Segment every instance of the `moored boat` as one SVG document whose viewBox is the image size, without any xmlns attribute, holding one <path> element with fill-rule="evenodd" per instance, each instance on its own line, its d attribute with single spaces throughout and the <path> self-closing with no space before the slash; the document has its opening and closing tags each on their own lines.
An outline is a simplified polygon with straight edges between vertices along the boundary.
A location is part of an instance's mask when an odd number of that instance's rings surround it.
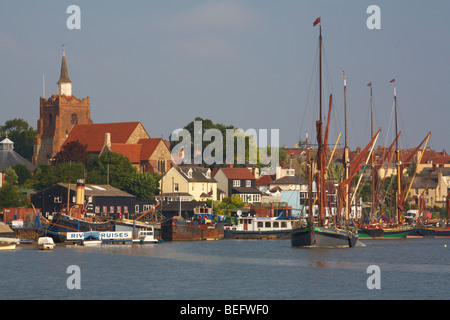
<svg viewBox="0 0 450 320">
<path fill-rule="evenodd" d="M 53 250 L 55 246 L 55 242 L 54 244 L 53 238 L 49 237 L 39 237 L 38 240 L 37 244 L 37 248 L 40 250 Z"/>
<path fill-rule="evenodd" d="M 223 239 L 224 235 L 224 227 L 222 222 L 216 224 L 210 223 L 202 223 L 197 220 L 193 220 L 185 219 L 179 216 L 176 216 L 161 223 L 161 229 L 162 239 L 165 241 L 185 241 L 198 240 L 219 239 Z"/>
<path fill-rule="evenodd" d="M 155 238 L 155 234 L 154 229 L 155 228 L 151 227 L 150 228 L 139 230 L 138 234 L 138 238 L 133 240 L 133 243 L 146 244 L 154 244 L 162 242 L 164 240 Z"/>
<path fill-rule="evenodd" d="M 92 231 L 90 232 L 85 232 L 84 234 L 84 238 L 82 242 L 82 245 L 85 246 L 98 246 L 102 244 L 102 241 L 100 237 L 100 233 L 98 232 Z"/>
<path fill-rule="evenodd" d="M 291 235 L 291 242 L 293 247 L 327 247 L 340 248 L 355 247 L 358 240 L 358 234 L 354 233 L 350 230 L 335 228 L 322 227 L 309 223 L 305 226 L 294 229 Z"/>
<path fill-rule="evenodd" d="M 19 244 L 19 239 L 13 238 L 4 237 L 0 237 L 0 251 L 5 251 L 14 250 L 16 249 L 16 245 Z"/>
<path fill-rule="evenodd" d="M 306 143 L 307 147 L 306 151 L 308 178 L 308 192 L 309 196 L 308 203 L 308 215 L 307 222 L 294 229 L 291 234 L 291 243 L 293 247 L 355 247 L 359 236 L 357 230 L 349 223 L 350 217 L 349 213 L 350 195 L 350 186 L 359 169 L 363 164 L 364 157 L 370 156 L 380 131 L 374 136 L 364 150 L 350 164 L 349 151 L 347 144 L 347 129 L 345 129 L 345 144 L 343 161 L 345 172 L 344 181 L 337 184 L 336 199 L 336 206 L 335 215 L 333 216 L 327 188 L 325 185 L 325 174 L 328 168 L 326 163 L 330 115 L 332 107 L 332 95 L 330 95 L 329 108 L 327 122 L 324 130 L 323 128 L 322 117 L 322 43 L 321 20 L 319 16 L 312 25 L 314 27 L 319 24 L 320 33 L 319 40 L 319 118 L 316 122 L 317 140 L 318 147 L 315 166 L 316 170 L 316 182 L 317 194 L 313 202 L 312 193 L 312 166 L 307 136 Z M 341 72 L 344 76 L 344 100 L 346 103 L 346 85 L 345 72 Z M 345 128 L 347 128 L 346 105 L 345 103 Z M 314 208 L 316 202 L 318 211 L 314 215 Z M 345 217 L 341 217 L 341 213 L 344 208 Z M 353 197 L 357 194 L 355 190 Z M 328 208 L 328 215 L 325 209 Z M 367 158 L 365 165 L 367 165 Z"/>
<path fill-rule="evenodd" d="M 224 238 L 228 239 L 289 239 L 293 228 L 293 219 L 281 217 L 282 218 L 272 217 L 253 217 L 250 216 L 246 217 L 238 217 L 236 225 L 224 226 Z"/>
</svg>

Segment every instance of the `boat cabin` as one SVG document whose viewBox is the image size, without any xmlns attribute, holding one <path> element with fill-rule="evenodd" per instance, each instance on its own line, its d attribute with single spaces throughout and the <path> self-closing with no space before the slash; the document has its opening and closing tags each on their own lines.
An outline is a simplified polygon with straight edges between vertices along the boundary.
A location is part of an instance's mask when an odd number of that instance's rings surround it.
<svg viewBox="0 0 450 320">
<path fill-rule="evenodd" d="M 254 217 L 248 216 L 246 217 L 238 217 L 236 225 L 229 226 L 225 226 L 225 228 L 230 230 L 245 231 L 268 231 L 289 230 L 293 228 L 293 220 L 288 218 L 266 217 Z"/>
</svg>

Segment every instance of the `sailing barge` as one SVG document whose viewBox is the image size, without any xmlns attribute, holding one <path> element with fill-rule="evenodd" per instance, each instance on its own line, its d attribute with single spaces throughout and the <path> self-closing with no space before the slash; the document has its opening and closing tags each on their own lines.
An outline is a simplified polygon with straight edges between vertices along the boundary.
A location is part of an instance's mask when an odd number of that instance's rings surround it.
<svg viewBox="0 0 450 320">
<path fill-rule="evenodd" d="M 291 245 L 294 247 L 353 247 L 357 244 L 358 237 L 356 229 L 351 229 L 348 223 L 343 225 L 339 213 L 341 208 L 337 208 L 336 213 L 336 217 L 334 225 L 327 224 L 325 217 L 325 208 L 328 201 L 325 188 L 325 175 L 326 167 L 325 163 L 327 152 L 328 134 L 332 101 L 332 95 L 330 99 L 328 117 L 325 133 L 323 135 L 322 112 L 322 43 L 321 22 L 319 16 L 312 26 L 319 24 L 320 31 L 319 40 L 319 80 L 320 89 L 319 94 L 319 109 L 320 113 L 319 118 L 316 122 L 317 138 L 318 147 L 317 154 L 317 172 L 316 176 L 318 213 L 316 221 L 313 211 L 315 201 L 312 200 L 312 173 L 310 161 L 310 155 L 308 142 L 308 138 L 306 139 L 307 149 L 307 160 L 309 199 L 309 215 L 305 222 L 299 227 L 294 229 L 291 234 Z M 337 190 L 342 194 L 345 192 L 342 186 Z M 346 171 L 346 182 L 348 187 L 348 168 Z M 341 195 L 339 198 L 343 201 L 348 197 Z M 347 167 L 348 162 L 346 157 L 344 162 Z M 331 207 L 328 215 L 331 219 Z M 348 211 L 346 211 L 346 219 L 348 219 Z M 344 156 L 348 155 L 347 148 Z"/>
</svg>

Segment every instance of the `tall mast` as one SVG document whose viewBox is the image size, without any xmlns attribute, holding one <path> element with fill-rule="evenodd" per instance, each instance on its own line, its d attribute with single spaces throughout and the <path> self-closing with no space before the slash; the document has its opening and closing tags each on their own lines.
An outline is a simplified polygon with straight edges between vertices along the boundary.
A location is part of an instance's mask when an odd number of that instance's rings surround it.
<svg viewBox="0 0 450 320">
<path fill-rule="evenodd" d="M 401 184 L 401 167 L 399 151 L 398 140 L 396 140 L 396 148 L 395 150 L 396 154 L 396 158 L 397 164 L 396 162 L 397 170 L 397 183 L 396 210 L 396 215 L 397 223 L 399 223 L 401 219 L 401 212 L 399 209 L 400 204 Z M 398 129 L 397 108 L 397 100 L 395 82 L 395 78 L 389 82 L 394 83 L 394 96 L 395 118 L 395 125 L 396 135 L 398 135 Z"/>
<path fill-rule="evenodd" d="M 349 151 L 348 147 L 347 128 L 347 108 L 346 89 L 347 91 L 346 82 L 345 71 L 341 72 L 344 76 L 344 97 L 345 129 L 345 137 L 344 158 L 344 164 L 345 174 L 344 181 L 346 181 L 349 177 Z M 345 219 L 348 220 L 349 218 L 349 201 L 350 197 L 349 192 L 349 185 L 345 183 L 345 192 L 346 196 L 345 205 Z"/>
<path fill-rule="evenodd" d="M 319 85 L 320 91 L 319 89 L 320 94 L 319 99 L 320 112 L 319 117 L 320 115 L 319 120 L 322 121 L 322 42 L 321 23 L 319 19 L 319 28 L 320 32 L 319 39 L 319 71 L 320 75 L 319 80 Z"/>
<path fill-rule="evenodd" d="M 372 205 L 371 218 L 372 222 L 375 217 L 375 173 L 374 158 L 374 154 L 372 151 L 371 158 L 372 178 Z M 373 100 L 372 87 L 372 83 L 369 83 L 370 89 L 370 93 L 371 113 L 371 137 L 373 140 Z"/>
<path fill-rule="evenodd" d="M 308 137 L 308 133 L 306 133 L 306 144 L 307 150 L 306 148 L 307 165 L 308 185 L 308 201 L 309 215 L 310 223 L 313 223 L 313 206 L 314 208 L 312 197 L 312 171 L 310 159 L 310 151 Z"/>
<path fill-rule="evenodd" d="M 323 149 L 324 149 L 322 145 L 323 141 L 322 136 L 322 41 L 321 24 L 321 20 L 319 16 L 313 24 L 313 27 L 319 24 L 319 89 L 319 119 L 316 123 L 318 145 L 317 160 L 318 164 L 317 181 L 318 209 L 318 219 L 319 225 L 323 225 L 324 209 L 324 192 L 325 194 L 324 185 L 324 158 Z"/>
</svg>

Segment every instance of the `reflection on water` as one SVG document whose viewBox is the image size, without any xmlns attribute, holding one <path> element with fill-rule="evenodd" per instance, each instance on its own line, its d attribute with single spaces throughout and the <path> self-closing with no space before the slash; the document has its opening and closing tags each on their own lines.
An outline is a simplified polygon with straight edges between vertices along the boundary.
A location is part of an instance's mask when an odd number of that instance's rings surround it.
<svg viewBox="0 0 450 320">
<path fill-rule="evenodd" d="M 70 246 L 58 246 L 52 251 L 40 251 L 30 246 L 23 246 L 12 252 L 0 252 L 0 268 L 3 272 L 0 299 L 80 299 L 418 299 L 438 299 L 447 298 L 450 268 L 450 248 L 445 247 L 446 239 L 409 239 L 396 241 L 376 240 L 365 241 L 355 248 L 339 249 L 310 249 L 292 248 L 289 241 L 259 240 L 237 240 L 182 242 L 166 242 L 158 244 L 132 245 L 104 245 L 96 247 Z M 68 290 L 65 285 L 68 275 L 66 271 L 69 265 L 78 265 L 81 271 L 82 289 L 77 291 Z M 366 285 L 368 275 L 366 271 L 369 265 L 378 265 L 381 271 L 382 290 L 369 290 Z"/>
</svg>

